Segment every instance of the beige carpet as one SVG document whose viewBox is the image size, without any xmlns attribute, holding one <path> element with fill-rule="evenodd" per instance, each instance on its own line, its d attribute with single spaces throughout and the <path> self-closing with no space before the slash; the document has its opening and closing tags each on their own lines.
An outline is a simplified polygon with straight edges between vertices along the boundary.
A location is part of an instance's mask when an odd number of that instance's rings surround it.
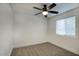
<svg viewBox="0 0 79 59">
<path fill-rule="evenodd" d="M 46 43 L 39 44 L 26 47 L 14 48 L 12 52 L 11 56 L 77 56 L 77 55 L 73 53 L 61 48 L 54 45 L 50 43 L 46 42 Z"/>
</svg>

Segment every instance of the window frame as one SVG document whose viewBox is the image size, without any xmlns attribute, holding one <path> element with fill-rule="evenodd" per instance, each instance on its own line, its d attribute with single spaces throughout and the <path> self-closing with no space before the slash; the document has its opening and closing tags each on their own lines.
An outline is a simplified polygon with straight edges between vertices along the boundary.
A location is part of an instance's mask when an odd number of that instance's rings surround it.
<svg viewBox="0 0 79 59">
<path fill-rule="evenodd" d="M 58 35 L 58 36 L 65 36 L 65 37 L 75 37 L 76 36 L 76 16 L 66 17 L 67 18 L 59 19 L 59 20 L 56 20 L 56 35 Z M 68 35 L 66 34 L 66 27 L 67 25 L 65 24 L 65 34 L 64 35 L 62 35 L 58 33 L 58 34 L 57 34 L 57 21 L 59 21 L 59 20 L 65 20 L 74 17 L 75 19 L 74 19 L 74 26 L 75 26 L 74 35 Z M 66 23 L 66 22 L 65 23 Z"/>
</svg>

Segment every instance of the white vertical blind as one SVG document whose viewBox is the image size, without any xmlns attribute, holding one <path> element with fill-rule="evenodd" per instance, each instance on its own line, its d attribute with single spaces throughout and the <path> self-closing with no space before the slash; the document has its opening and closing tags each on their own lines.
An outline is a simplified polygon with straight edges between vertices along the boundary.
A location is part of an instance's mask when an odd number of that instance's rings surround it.
<svg viewBox="0 0 79 59">
<path fill-rule="evenodd" d="M 65 25 L 66 35 L 71 36 L 75 36 L 75 17 L 71 17 L 66 19 L 65 20 Z"/>
<path fill-rule="evenodd" d="M 56 34 L 63 35 L 65 35 L 65 21 L 63 20 L 59 20 L 57 21 L 56 22 Z"/>
<path fill-rule="evenodd" d="M 66 19 L 58 20 L 56 22 L 56 34 L 61 35 L 74 36 L 75 36 L 75 16 L 67 18 Z"/>
</svg>

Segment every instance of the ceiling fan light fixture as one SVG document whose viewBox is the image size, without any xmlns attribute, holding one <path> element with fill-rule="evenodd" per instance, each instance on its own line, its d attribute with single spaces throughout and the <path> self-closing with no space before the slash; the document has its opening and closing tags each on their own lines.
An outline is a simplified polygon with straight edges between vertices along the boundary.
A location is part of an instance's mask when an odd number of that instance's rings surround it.
<svg viewBox="0 0 79 59">
<path fill-rule="evenodd" d="M 48 15 L 48 11 L 43 11 L 42 14 L 44 15 Z"/>
<path fill-rule="evenodd" d="M 33 6 L 34 9 L 41 10 L 41 12 L 34 14 L 37 15 L 41 14 L 47 18 L 49 13 L 56 14 L 60 13 L 57 11 L 52 11 L 51 9 L 55 7 L 56 5 L 57 4 L 53 3 L 52 4 L 48 6 L 45 4 L 44 4 L 42 8 L 34 7 Z"/>
</svg>

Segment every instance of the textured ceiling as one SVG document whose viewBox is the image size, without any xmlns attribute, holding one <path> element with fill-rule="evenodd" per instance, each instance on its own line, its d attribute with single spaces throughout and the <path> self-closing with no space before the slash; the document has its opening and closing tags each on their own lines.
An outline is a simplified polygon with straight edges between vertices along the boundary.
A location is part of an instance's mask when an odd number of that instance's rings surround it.
<svg viewBox="0 0 79 59">
<path fill-rule="evenodd" d="M 57 6 L 51 10 L 55 10 L 59 11 L 59 14 L 67 11 L 75 8 L 79 6 L 79 4 L 75 3 L 61 3 L 57 4 Z M 49 14 L 49 16 L 52 15 L 50 16 L 54 16 L 54 14 Z"/>
<path fill-rule="evenodd" d="M 38 3 L 40 4 L 36 3 L 15 3 L 17 4 L 12 4 L 14 12 L 17 13 L 23 13 L 31 15 L 35 15 L 33 14 L 37 13 L 41 11 L 33 9 L 34 5 L 36 7 L 42 8 L 43 6 L 42 7 L 43 3 Z M 74 8 L 78 7 L 79 5 L 78 3 L 58 3 L 56 4 L 58 5 L 50 10 L 54 10 L 59 11 L 59 14 L 67 11 Z M 49 16 L 54 16 L 56 14 L 49 14 Z M 47 3 L 48 6 L 51 4 Z M 37 16 L 43 15 L 41 14 Z"/>
</svg>

